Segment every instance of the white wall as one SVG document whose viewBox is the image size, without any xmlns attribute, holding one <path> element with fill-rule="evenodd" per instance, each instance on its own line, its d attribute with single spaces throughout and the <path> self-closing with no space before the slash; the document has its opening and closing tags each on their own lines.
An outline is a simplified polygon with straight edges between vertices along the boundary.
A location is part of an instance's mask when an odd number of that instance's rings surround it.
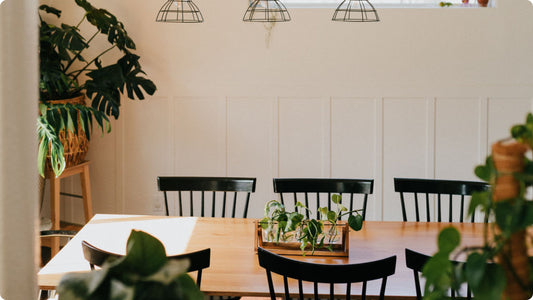
<svg viewBox="0 0 533 300">
<path fill-rule="evenodd" d="M 206 19 L 204 24 L 167 24 L 153 22 L 163 1 L 130 0 L 126 1 L 92 0 L 93 4 L 103 6 L 116 13 L 136 42 L 144 69 L 158 87 L 157 94 L 146 101 L 124 101 L 120 118 L 114 125 L 112 135 L 93 139 L 89 156 L 93 163 L 91 173 L 95 212 L 116 212 L 148 214 L 158 210 L 162 196 L 157 190 L 155 177 L 159 175 L 195 175 L 254 176 L 258 178 L 258 186 L 251 209 L 251 217 L 261 217 L 264 202 L 273 198 L 272 177 L 347 177 L 375 179 L 375 189 L 367 215 L 368 219 L 398 220 L 400 216 L 398 196 L 393 192 L 392 177 L 418 177 L 474 180 L 473 167 L 483 161 L 491 142 L 507 136 L 510 124 L 522 121 L 533 103 L 533 7 L 528 0 L 498 0 L 496 8 L 476 9 L 379 9 L 382 22 L 365 24 L 331 22 L 331 9 L 291 9 L 293 21 L 274 25 L 269 48 L 265 41 L 267 32 L 262 24 L 245 23 L 241 20 L 247 5 L 247 0 L 233 1 L 196 0 Z M 67 199 L 64 203 L 64 219 L 82 220 L 81 202 Z"/>
</svg>

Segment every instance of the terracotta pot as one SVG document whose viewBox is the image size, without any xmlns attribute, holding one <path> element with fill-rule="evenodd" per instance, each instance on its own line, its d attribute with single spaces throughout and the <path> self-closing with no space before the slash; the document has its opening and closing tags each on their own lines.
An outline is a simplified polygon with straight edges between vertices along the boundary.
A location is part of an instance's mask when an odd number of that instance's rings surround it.
<svg viewBox="0 0 533 300">
<path fill-rule="evenodd" d="M 66 168 L 74 166 L 79 164 L 84 161 L 89 148 L 89 141 L 86 136 L 84 132 L 80 130 L 77 136 L 69 130 L 64 130 L 59 133 L 59 137 L 62 144 L 64 148 L 64 153 L 66 164 Z M 53 100 L 47 101 L 47 103 L 52 104 L 64 104 L 68 103 L 73 104 L 79 104 L 86 105 L 85 98 L 85 94 L 71 99 Z M 46 173 L 51 172 L 50 155 L 48 157 L 46 164 Z M 81 126 L 80 120 L 78 119 L 78 125 Z"/>
<path fill-rule="evenodd" d="M 513 198 L 519 195 L 520 189 L 519 182 L 513 177 L 513 173 L 523 171 L 525 162 L 524 155 L 528 149 L 525 145 L 514 142 L 508 143 L 498 142 L 492 145 L 492 154 L 494 163 L 499 175 L 493 188 L 493 202 L 501 201 Z M 505 271 L 507 280 L 504 299 L 515 300 L 520 300 L 529 299 L 531 295 L 530 291 L 524 290 L 513 274 L 513 269 L 520 281 L 526 284 L 530 282 L 530 270 L 527 251 L 526 238 L 526 232 L 523 230 L 513 234 L 507 244 L 503 247 L 502 252 L 498 257 L 498 263 L 501 264 Z"/>
</svg>

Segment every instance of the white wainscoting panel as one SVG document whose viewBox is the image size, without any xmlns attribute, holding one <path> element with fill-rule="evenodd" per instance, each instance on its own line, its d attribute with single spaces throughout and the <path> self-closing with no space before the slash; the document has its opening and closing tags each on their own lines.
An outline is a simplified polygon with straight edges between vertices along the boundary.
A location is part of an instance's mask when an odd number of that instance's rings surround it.
<svg viewBox="0 0 533 300">
<path fill-rule="evenodd" d="M 163 214 L 164 210 L 162 193 L 157 190 L 157 176 L 171 174 L 173 161 L 171 137 L 172 133 L 172 115 L 171 111 L 172 103 L 169 98 L 154 98 L 148 106 L 139 101 L 127 101 L 126 111 L 124 115 L 123 132 L 126 147 L 123 155 L 125 163 L 123 167 L 124 207 L 125 212 L 138 214 L 147 213 L 154 213 Z"/>
<path fill-rule="evenodd" d="M 488 103 L 488 133 L 489 147 L 496 141 L 510 137 L 510 127 L 519 123 L 524 123 L 526 119 L 527 113 L 531 111 L 533 106 L 533 102 L 531 98 L 489 98 Z"/>
<path fill-rule="evenodd" d="M 174 121 L 174 135 L 171 140 L 173 140 L 175 149 L 174 153 L 175 165 L 175 173 L 179 175 L 188 176 L 226 176 L 226 103 L 224 98 L 175 98 Z"/>
<path fill-rule="evenodd" d="M 454 99 L 448 98 L 438 98 L 436 102 L 435 135 L 435 178 L 444 179 L 469 180 L 477 180 L 473 171 L 475 166 L 483 161 L 486 147 L 486 134 L 487 130 L 486 125 L 486 100 L 473 98 Z"/>
<path fill-rule="evenodd" d="M 160 175 L 195 176 L 248 176 L 257 178 L 257 187 L 249 209 L 249 217 L 262 217 L 264 202 L 277 197 L 273 192 L 272 178 L 279 177 L 371 178 L 375 179 L 374 194 L 369 198 L 367 220 L 401 220 L 401 206 L 398 194 L 394 192 L 393 177 L 400 177 L 477 180 L 473 174 L 473 167 L 484 160 L 492 142 L 507 136 L 510 125 L 523 121 L 532 104 L 532 99 L 525 97 L 384 97 L 324 97 L 252 96 L 191 97 L 156 97 L 147 102 L 125 100 L 120 120 L 113 122 L 113 132 L 102 139 L 96 130 L 88 157 L 92 160 L 91 177 L 94 211 L 98 213 L 122 213 L 163 214 L 163 194 L 157 190 L 156 177 Z M 65 221 L 84 223 L 81 200 L 62 197 L 62 216 Z M 62 184 L 64 191 L 75 193 L 80 191 L 78 178 L 72 177 Z M 170 209 L 175 211 L 175 194 L 170 197 Z M 409 219 L 414 213 L 408 207 Z"/>
<path fill-rule="evenodd" d="M 381 173 L 377 166 L 381 166 L 381 133 L 377 129 L 382 127 L 378 123 L 381 119 L 381 111 L 378 111 L 380 100 L 369 98 L 333 98 L 331 101 L 331 178 L 347 178 L 374 179 L 374 190 L 373 195 L 369 196 L 367 207 L 366 220 L 373 220 L 381 219 L 381 212 L 382 208 L 381 203 L 375 200 L 381 199 Z"/>
<path fill-rule="evenodd" d="M 233 177 L 257 177 L 256 191 L 251 197 L 248 215 L 250 217 L 259 218 L 263 216 L 265 203 L 274 198 L 272 178 L 277 176 L 277 100 L 273 98 L 241 98 L 228 98 L 227 153 L 228 162 L 227 175 Z"/>
<path fill-rule="evenodd" d="M 436 102 L 435 135 L 435 178 L 450 180 L 467 180 L 480 181 L 474 174 L 475 166 L 483 162 L 486 155 L 487 133 L 487 99 L 475 98 L 438 98 Z M 460 220 L 461 208 L 460 197 L 455 197 L 453 203 L 452 220 L 456 221 Z M 447 220 L 450 211 L 448 197 L 443 197 L 441 207 L 443 220 Z M 466 218 L 470 197 L 466 197 L 463 206 L 463 218 Z M 483 221 L 483 215 L 477 214 L 478 221 Z M 436 207 L 431 216 L 436 216 L 437 212 Z"/>
<path fill-rule="evenodd" d="M 394 192 L 393 177 L 400 177 L 431 178 L 433 174 L 433 160 L 434 146 L 433 142 L 434 122 L 434 100 L 422 98 L 404 99 L 398 99 L 386 98 L 383 105 L 383 118 L 384 122 L 383 133 L 383 208 L 383 220 L 401 220 L 401 205 L 399 195 Z M 408 219 L 413 219 L 409 213 L 414 214 L 412 210 L 408 210 Z"/>
<path fill-rule="evenodd" d="M 320 98 L 283 98 L 279 100 L 279 177 L 330 177 L 330 168 L 329 164 L 330 158 L 330 111 L 329 100 Z"/>
</svg>

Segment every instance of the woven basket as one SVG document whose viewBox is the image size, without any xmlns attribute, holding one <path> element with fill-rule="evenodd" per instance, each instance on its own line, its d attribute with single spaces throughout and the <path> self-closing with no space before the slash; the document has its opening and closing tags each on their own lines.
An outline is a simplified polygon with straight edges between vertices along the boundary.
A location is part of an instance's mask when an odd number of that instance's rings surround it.
<svg viewBox="0 0 533 300">
<path fill-rule="evenodd" d="M 526 243 L 526 230 L 522 230 L 513 234 L 502 250 L 502 254 L 498 257 L 498 261 L 504 269 L 507 277 L 507 283 L 503 299 L 516 300 L 523 300 L 531 298 L 531 293 L 523 288 L 513 274 L 513 270 L 521 282 L 528 284 L 530 283 L 530 271 L 528 256 L 528 251 Z M 513 177 L 513 172 L 522 172 L 524 169 L 524 156 L 528 148 L 523 144 L 514 142 L 508 143 L 498 142 L 492 145 L 492 152 L 494 164 L 499 174 L 493 187 L 493 200 L 495 202 L 513 198 L 519 196 L 520 188 L 519 182 Z M 505 255 L 509 260 L 503 259 Z"/>
<path fill-rule="evenodd" d="M 77 136 L 69 130 L 62 130 L 59 134 L 60 140 L 64 148 L 64 155 L 66 163 L 66 168 L 68 168 L 79 164 L 84 161 L 84 160 L 89 148 L 89 141 L 86 136 L 84 131 L 79 130 L 79 135 Z M 58 100 L 51 100 L 46 103 L 53 104 L 64 104 L 68 103 L 73 104 L 80 104 L 84 105 L 86 104 L 84 95 L 82 95 L 77 97 L 68 99 Z M 50 155 L 48 155 L 46 165 L 46 173 L 52 172 L 50 160 Z M 78 116 L 78 125 L 81 129 L 81 123 L 79 119 L 79 113 Z"/>
</svg>

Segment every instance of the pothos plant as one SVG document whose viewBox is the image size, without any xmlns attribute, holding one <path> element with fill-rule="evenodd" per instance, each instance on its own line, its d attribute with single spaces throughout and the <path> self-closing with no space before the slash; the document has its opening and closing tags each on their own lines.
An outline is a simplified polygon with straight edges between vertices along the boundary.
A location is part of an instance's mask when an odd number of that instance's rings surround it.
<svg viewBox="0 0 533 300">
<path fill-rule="evenodd" d="M 144 92 L 150 95 L 154 94 L 156 87 L 152 81 L 146 78 L 139 62 L 140 57 L 133 52 L 137 47 L 126 31 L 123 23 L 107 10 L 96 8 L 85 0 L 70 0 L 85 11 L 80 21 L 74 25 L 64 24 L 57 25 L 48 21 L 61 17 L 61 11 L 48 5 L 40 5 L 40 45 L 39 49 L 40 65 L 40 97 L 39 101 L 41 114 L 38 120 L 39 149 L 38 158 L 38 171 L 43 175 L 48 152 L 51 157 L 51 166 L 55 174 L 59 175 L 65 167 L 64 150 L 59 135 L 67 129 L 77 137 L 82 132 L 90 139 L 93 118 L 105 133 L 110 131 L 108 116 L 118 118 L 121 97 L 124 93 L 130 99 L 144 99 Z M 91 102 L 90 106 L 66 104 L 57 104 L 51 101 L 77 97 L 84 94 Z M 119 53 L 121 57 L 115 62 L 109 63 L 102 60 L 103 55 L 114 52 Z M 95 28 L 86 38 L 80 32 L 80 28 L 86 22 Z M 92 43 L 103 47 L 93 56 L 86 55 L 87 50 Z M 99 35 L 104 36 L 109 44 L 95 42 Z"/>
<path fill-rule="evenodd" d="M 341 203 L 342 199 L 341 195 L 333 194 L 330 199 L 336 206 L 334 210 L 331 210 L 326 207 L 319 208 L 319 219 L 310 219 L 305 217 L 304 213 L 307 211 L 311 212 L 305 205 L 300 202 L 296 202 L 295 212 L 288 212 L 282 203 L 276 200 L 272 200 L 266 203 L 265 208 L 265 216 L 260 222 L 261 228 L 266 234 L 268 240 L 276 243 L 283 242 L 295 239 L 300 243 L 300 248 L 305 256 L 305 250 L 309 247 L 313 253 L 315 249 L 326 247 L 331 251 L 332 243 L 337 237 L 338 233 L 337 226 L 337 221 L 348 214 L 348 223 L 351 229 L 358 231 L 362 229 L 363 219 L 360 213 L 362 209 L 350 211 Z M 329 224 L 329 229 L 325 232 L 325 223 Z"/>
<path fill-rule="evenodd" d="M 186 273 L 188 266 L 188 261 L 169 260 L 166 255 L 164 247 L 158 239 L 144 232 L 133 230 L 128 238 L 126 255 L 118 259 L 111 259 L 104 264 L 102 268 L 86 273 L 69 273 L 62 277 L 57 289 L 60 300 L 82 300 L 86 299 L 115 300 L 164 300 L 203 300 L 203 295 L 192 278 Z"/>
<path fill-rule="evenodd" d="M 512 127 L 511 134 L 515 141 L 509 145 L 519 150 L 515 160 L 518 166 L 513 172 L 509 167 L 510 157 L 506 156 L 503 160 L 499 156 L 511 154 L 510 148 L 500 151 L 501 142 L 494 145 L 492 155 L 486 158 L 485 164 L 475 167 L 475 174 L 481 179 L 491 184 L 491 190 L 474 194 L 469 205 L 469 215 L 479 208 L 489 216 L 489 222 L 485 223 L 483 244 L 475 247 L 460 247 L 461 235 L 454 227 L 443 228 L 438 237 L 438 251 L 424 266 L 423 275 L 426 279 L 424 299 L 446 299 L 449 288 L 459 292 L 460 285 L 467 282 L 475 298 L 487 300 L 516 299 L 529 299 L 533 293 L 532 264 L 527 255 L 527 248 L 531 246 L 531 238 L 526 238 L 526 229 L 533 224 L 533 199 L 531 193 L 526 191 L 533 185 L 533 162 L 524 155 L 526 151 L 533 149 L 533 114 L 528 114 L 526 122 Z M 467 256 L 463 263 L 451 263 L 456 260 L 461 256 Z"/>
</svg>

